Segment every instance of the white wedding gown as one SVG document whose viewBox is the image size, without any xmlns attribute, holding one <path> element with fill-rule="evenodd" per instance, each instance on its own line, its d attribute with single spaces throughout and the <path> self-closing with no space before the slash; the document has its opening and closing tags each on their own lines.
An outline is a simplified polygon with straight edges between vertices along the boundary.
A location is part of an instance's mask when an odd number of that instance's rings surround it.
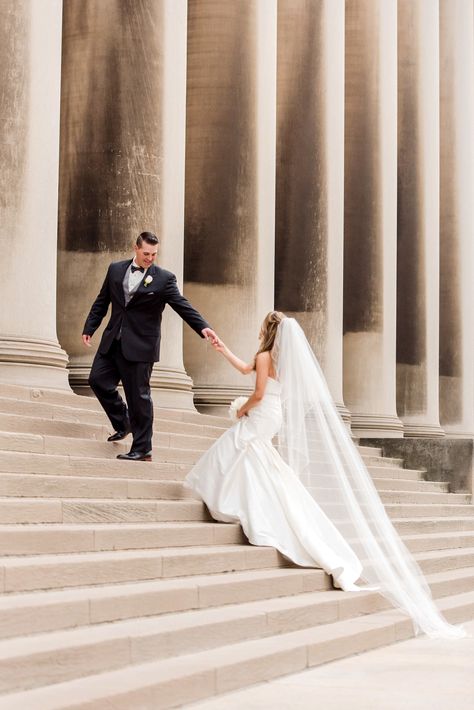
<svg viewBox="0 0 474 710">
<path fill-rule="evenodd" d="M 322 568 L 333 577 L 336 585 L 347 591 L 361 590 L 356 584 L 363 568 L 357 556 L 293 471 L 284 461 L 271 442 L 282 425 L 281 386 L 277 380 L 268 378 L 264 396 L 261 401 L 219 438 L 201 458 L 186 477 L 185 485 L 195 491 L 204 500 L 213 518 L 225 522 L 240 522 L 251 544 L 275 547 L 290 560 L 301 566 Z"/>
</svg>

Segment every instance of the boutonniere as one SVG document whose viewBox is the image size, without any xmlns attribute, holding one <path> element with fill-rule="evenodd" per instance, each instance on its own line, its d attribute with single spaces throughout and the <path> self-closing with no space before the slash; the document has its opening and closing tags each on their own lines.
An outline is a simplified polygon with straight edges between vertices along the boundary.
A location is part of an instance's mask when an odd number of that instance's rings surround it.
<svg viewBox="0 0 474 710">
<path fill-rule="evenodd" d="M 146 287 L 153 281 L 153 277 L 151 275 L 147 275 L 144 280 L 144 286 Z"/>
</svg>

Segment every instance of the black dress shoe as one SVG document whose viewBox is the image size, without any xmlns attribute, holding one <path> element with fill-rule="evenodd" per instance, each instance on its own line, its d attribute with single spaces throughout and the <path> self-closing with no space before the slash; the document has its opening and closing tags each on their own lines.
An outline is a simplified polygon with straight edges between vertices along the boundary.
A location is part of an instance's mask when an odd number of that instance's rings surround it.
<svg viewBox="0 0 474 710">
<path fill-rule="evenodd" d="M 117 459 L 132 461 L 152 461 L 152 452 L 150 451 L 146 453 L 139 452 L 135 451 L 131 451 L 124 454 L 117 455 Z"/>
<path fill-rule="evenodd" d="M 118 431 L 113 434 L 107 438 L 108 443 L 109 442 L 114 442 L 119 441 L 125 438 L 130 433 L 130 429 L 125 431 Z"/>
</svg>

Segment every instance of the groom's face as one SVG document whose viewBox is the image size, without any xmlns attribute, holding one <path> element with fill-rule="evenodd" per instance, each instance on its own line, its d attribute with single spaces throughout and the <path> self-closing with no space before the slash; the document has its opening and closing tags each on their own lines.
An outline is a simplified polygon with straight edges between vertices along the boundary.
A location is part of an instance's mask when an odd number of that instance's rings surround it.
<svg viewBox="0 0 474 710">
<path fill-rule="evenodd" d="M 137 265 L 146 269 L 150 267 L 154 262 L 157 256 L 158 246 L 149 244 L 144 240 L 140 246 L 134 245 L 135 253 L 135 258 Z"/>
</svg>

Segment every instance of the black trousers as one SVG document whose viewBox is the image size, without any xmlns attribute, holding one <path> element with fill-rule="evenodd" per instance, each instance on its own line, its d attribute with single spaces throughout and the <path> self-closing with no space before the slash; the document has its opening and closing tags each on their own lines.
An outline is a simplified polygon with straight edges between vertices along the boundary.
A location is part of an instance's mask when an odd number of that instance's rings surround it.
<svg viewBox="0 0 474 710">
<path fill-rule="evenodd" d="M 128 361 L 123 355 L 119 340 L 115 340 L 108 353 L 104 355 L 98 351 L 94 359 L 89 378 L 89 384 L 105 411 L 115 431 L 123 431 L 131 429 L 133 436 L 133 442 L 131 450 L 142 453 L 148 453 L 152 448 L 153 414 L 153 405 L 150 389 L 150 380 L 153 363 Z M 123 386 L 127 403 L 124 402 L 117 389 L 120 380 Z"/>
</svg>

